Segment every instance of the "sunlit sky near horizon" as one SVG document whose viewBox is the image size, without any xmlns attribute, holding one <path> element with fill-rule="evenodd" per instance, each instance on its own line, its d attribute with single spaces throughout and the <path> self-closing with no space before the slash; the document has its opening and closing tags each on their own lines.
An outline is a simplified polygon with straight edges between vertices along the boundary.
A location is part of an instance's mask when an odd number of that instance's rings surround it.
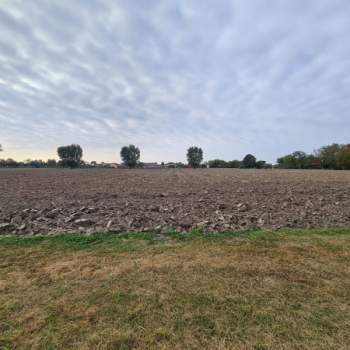
<svg viewBox="0 0 350 350">
<path fill-rule="evenodd" d="M 193 144 L 203 148 L 205 160 L 219 158 L 227 160 L 240 159 L 249 152 L 260 158 L 274 163 L 277 157 L 296 150 L 311 151 L 331 142 L 350 143 L 350 0 L 196 0 L 140 0 L 136 1 L 96 0 L 0 0 L 0 142 L 4 149 L 0 158 L 14 158 L 18 160 L 56 158 L 56 146 L 77 143 L 83 147 L 85 160 L 120 162 L 119 151 L 123 145 L 134 144 L 141 148 L 141 161 L 185 161 L 186 149 Z"/>
</svg>

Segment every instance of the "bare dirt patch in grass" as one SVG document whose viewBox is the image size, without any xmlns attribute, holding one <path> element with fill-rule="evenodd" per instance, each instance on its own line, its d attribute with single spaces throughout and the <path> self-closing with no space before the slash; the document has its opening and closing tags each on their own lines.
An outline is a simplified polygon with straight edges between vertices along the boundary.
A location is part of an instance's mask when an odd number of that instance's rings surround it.
<svg viewBox="0 0 350 350">
<path fill-rule="evenodd" d="M 283 234 L 263 233 L 242 237 L 210 237 L 198 235 L 184 240 L 173 239 L 165 243 L 145 244 L 145 239 L 132 238 L 115 243 L 100 244 L 97 239 L 94 244 L 78 245 L 78 238 L 63 245 L 64 239 L 48 238 L 43 241 L 20 243 L 0 240 L 0 348 L 11 349 L 260 349 L 347 349 L 350 341 L 350 232 L 345 230 L 338 234 Z"/>
</svg>

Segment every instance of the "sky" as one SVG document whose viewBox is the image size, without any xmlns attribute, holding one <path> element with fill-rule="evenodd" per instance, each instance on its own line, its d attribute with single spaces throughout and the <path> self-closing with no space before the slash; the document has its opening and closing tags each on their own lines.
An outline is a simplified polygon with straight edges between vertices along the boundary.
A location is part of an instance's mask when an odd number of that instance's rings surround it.
<svg viewBox="0 0 350 350">
<path fill-rule="evenodd" d="M 327 143 L 350 143 L 350 0 L 344 0 L 119 0 L 0 0 L 0 143 L 3 147 L 0 157 L 20 160 L 56 158 L 57 146 L 77 143 L 82 146 L 86 161 L 120 162 L 119 152 L 122 145 L 135 144 L 141 149 L 141 161 L 185 161 L 187 147 L 194 145 L 202 147 L 205 160 L 219 158 L 227 160 L 240 159 L 249 152 L 260 158 L 274 163 L 277 157 L 298 150 L 310 152 Z"/>
</svg>

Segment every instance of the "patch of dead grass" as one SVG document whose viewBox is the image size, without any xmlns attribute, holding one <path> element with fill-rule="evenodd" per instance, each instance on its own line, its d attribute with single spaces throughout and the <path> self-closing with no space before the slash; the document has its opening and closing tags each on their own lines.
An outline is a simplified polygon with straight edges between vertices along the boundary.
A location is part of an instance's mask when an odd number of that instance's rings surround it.
<svg viewBox="0 0 350 350">
<path fill-rule="evenodd" d="M 0 347 L 11 349 L 224 349 L 346 349 L 350 341 L 350 280 L 349 251 L 350 236 L 304 238 L 286 237 L 277 241 L 230 239 L 218 242 L 185 242 L 172 246 L 150 247 L 131 252 L 88 250 L 46 250 L 40 246 L 25 248 L 12 248 L 11 252 L 0 247 L 1 268 L 0 273 Z"/>
</svg>

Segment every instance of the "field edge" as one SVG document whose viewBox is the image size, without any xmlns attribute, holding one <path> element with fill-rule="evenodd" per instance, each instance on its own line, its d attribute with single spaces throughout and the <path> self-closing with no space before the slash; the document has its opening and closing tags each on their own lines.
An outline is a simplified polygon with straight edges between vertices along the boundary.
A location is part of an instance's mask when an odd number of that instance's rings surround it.
<svg viewBox="0 0 350 350">
<path fill-rule="evenodd" d="M 168 243 L 199 241 L 218 241 L 232 238 L 262 240 L 281 240 L 290 236 L 300 237 L 331 236 L 350 235 L 350 227 L 334 227 L 332 228 L 314 228 L 310 229 L 292 228 L 288 228 L 277 230 L 255 229 L 220 232 L 211 232 L 204 229 L 195 229 L 188 232 L 181 232 L 171 231 L 160 233 L 155 231 L 145 232 L 100 232 L 98 231 L 90 234 L 78 233 L 58 233 L 54 235 L 48 235 L 42 234 L 30 236 L 26 235 L 4 235 L 0 236 L 0 247 L 18 246 L 21 247 L 39 245 L 58 246 L 62 246 L 74 248 L 84 248 L 102 246 L 119 246 L 132 245 L 132 243 L 144 243 L 144 245 L 156 245 Z"/>
</svg>

